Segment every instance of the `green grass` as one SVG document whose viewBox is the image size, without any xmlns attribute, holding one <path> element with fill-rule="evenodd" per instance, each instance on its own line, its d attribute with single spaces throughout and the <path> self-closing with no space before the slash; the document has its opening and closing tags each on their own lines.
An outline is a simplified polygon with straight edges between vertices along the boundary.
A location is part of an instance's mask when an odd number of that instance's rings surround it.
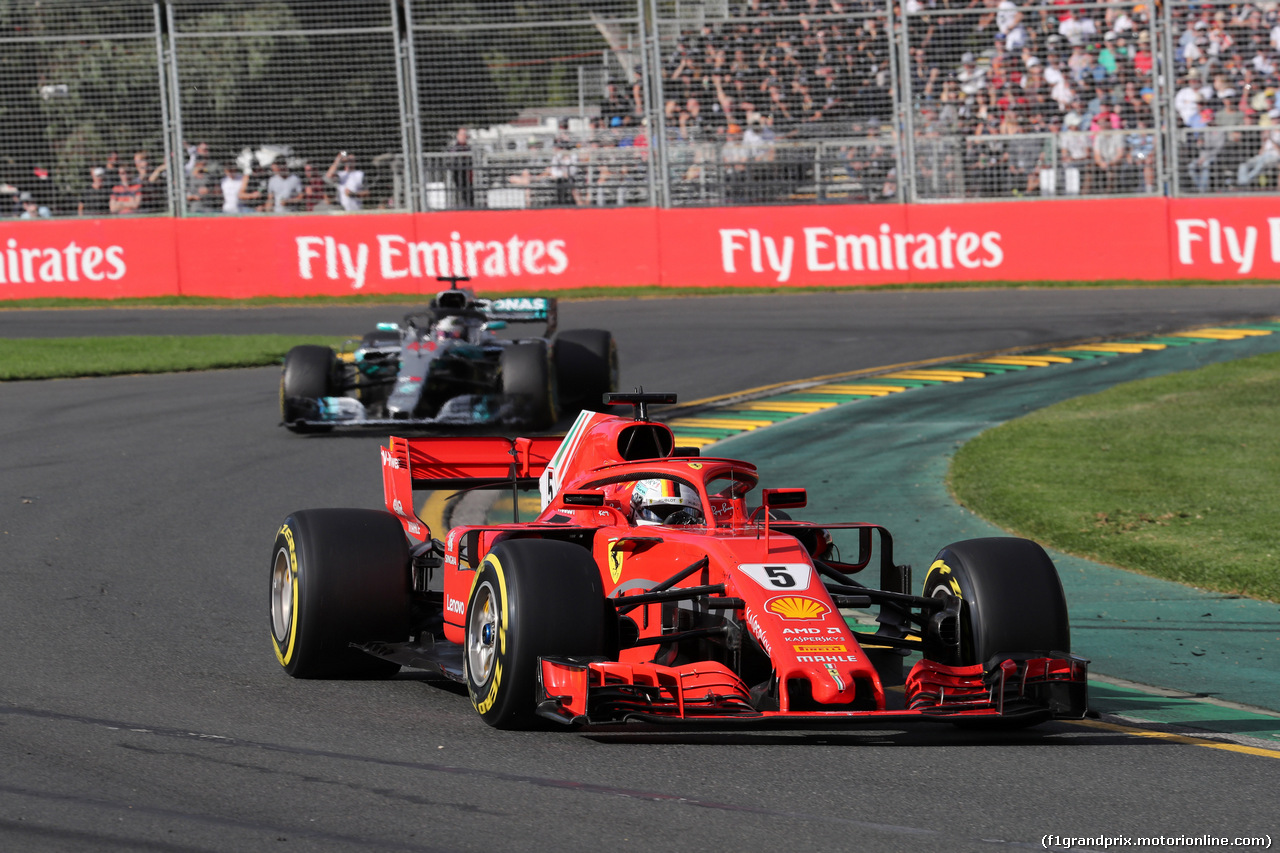
<svg viewBox="0 0 1280 853">
<path fill-rule="evenodd" d="M 338 346 L 342 341 L 326 336 L 266 335 L 207 335 L 203 336 L 123 336 L 74 338 L 0 339 L 0 380 L 23 380 L 144 373 L 152 373 L 261 366 L 281 363 L 291 346 L 310 343 Z"/>
<path fill-rule="evenodd" d="M 753 295 L 779 293 L 850 292 L 873 290 L 964 290 L 987 289 L 1130 287 L 1153 287 L 1227 285 L 1233 286 L 1266 284 L 1259 282 L 1234 282 L 1214 280 L 1137 281 L 1128 280 L 1101 281 L 947 282 L 916 284 L 900 284 L 841 286 L 707 287 L 656 286 L 592 287 L 551 291 L 534 289 L 493 292 L 478 291 L 478 295 L 485 297 L 551 295 L 563 300 L 643 298 L 719 295 Z M 180 296 L 108 299 L 79 299 L 52 297 L 0 301 L 0 309 L 66 309 L 152 307 L 260 307 L 274 305 L 364 305 L 417 303 L 427 301 L 437 290 L 427 286 L 423 291 L 404 293 L 359 294 L 341 296 L 261 297 L 238 299 Z"/>
<path fill-rule="evenodd" d="M 953 461 L 947 483 L 961 503 L 999 526 L 1065 552 L 1211 590 L 1280 601 L 1280 526 L 1276 521 L 1280 500 L 1280 357 L 1277 353 L 1131 383 L 1049 407 L 985 432 L 961 448 Z"/>
</svg>

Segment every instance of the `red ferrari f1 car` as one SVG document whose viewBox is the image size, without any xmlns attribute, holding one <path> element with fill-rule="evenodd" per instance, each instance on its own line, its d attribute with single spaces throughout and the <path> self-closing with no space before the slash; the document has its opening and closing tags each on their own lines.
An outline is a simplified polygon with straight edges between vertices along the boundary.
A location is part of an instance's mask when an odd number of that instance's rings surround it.
<svg viewBox="0 0 1280 853">
<path fill-rule="evenodd" d="M 801 488 L 764 488 L 753 502 L 758 472 L 750 462 L 700 456 L 696 449 L 676 447 L 671 429 L 648 418 L 647 406 L 675 402 L 674 394 L 608 394 L 607 403 L 633 405 L 635 417 L 583 411 L 565 438 L 444 437 L 392 438 L 381 453 L 386 510 L 314 509 L 290 514 L 278 532 L 272 551 L 270 617 L 276 658 L 295 677 L 378 677 L 409 665 L 464 683 L 476 710 L 491 726 L 523 728 L 544 718 L 577 727 L 635 722 L 712 725 L 833 726 L 890 719 L 1021 725 L 1086 714 L 1088 661 L 1070 653 L 1067 607 L 1055 567 L 1039 544 L 1016 538 L 972 539 L 943 547 L 925 574 L 922 594 L 912 593 L 909 566 L 895 564 L 890 532 L 873 522 L 815 523 L 790 519 L 786 511 L 807 504 Z M 542 511 L 531 521 L 516 520 L 453 527 L 440 541 L 414 511 L 414 489 L 527 489 L 538 487 Z M 858 580 L 869 567 L 878 583 Z"/>
</svg>

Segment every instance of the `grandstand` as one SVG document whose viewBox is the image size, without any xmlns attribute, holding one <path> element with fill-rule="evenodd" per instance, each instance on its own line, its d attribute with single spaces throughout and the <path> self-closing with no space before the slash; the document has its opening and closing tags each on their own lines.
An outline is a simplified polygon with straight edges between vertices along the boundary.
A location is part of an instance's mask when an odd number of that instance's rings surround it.
<svg viewBox="0 0 1280 853">
<path fill-rule="evenodd" d="M 1045 2 L 975 0 L 560 0 L 529 4 L 500 0 L 261 4 L 212 0 L 14 3 L 0 74 L 0 213 L 21 217 L 333 211 L 864 203 L 996 199 L 1274 194 L 1280 165 L 1280 6 L 1265 2 Z M 281 190 L 280 168 L 297 176 L 298 194 L 278 205 Z M 273 146 L 289 155 L 227 164 Z"/>
</svg>

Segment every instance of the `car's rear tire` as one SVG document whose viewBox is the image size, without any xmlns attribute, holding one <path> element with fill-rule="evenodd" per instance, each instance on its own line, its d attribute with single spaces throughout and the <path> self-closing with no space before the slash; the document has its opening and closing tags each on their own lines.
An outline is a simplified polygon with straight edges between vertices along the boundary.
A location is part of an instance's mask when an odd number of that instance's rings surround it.
<svg viewBox="0 0 1280 853">
<path fill-rule="evenodd" d="M 340 394 L 342 366 L 332 348 L 318 345 L 301 345 L 292 348 L 285 357 L 281 378 L 280 393 L 281 417 L 287 427 L 294 432 L 314 432 L 327 430 L 331 427 L 298 423 L 302 419 L 315 416 L 319 398 Z"/>
<path fill-rule="evenodd" d="M 540 340 L 510 345 L 503 350 L 501 362 L 502 390 L 516 408 L 517 419 L 526 421 L 533 429 L 544 429 L 553 425 L 557 418 L 555 383 L 550 368 L 546 344 Z"/>
<path fill-rule="evenodd" d="M 604 410 L 603 396 L 618 389 L 618 358 L 616 342 L 610 332 L 596 329 L 565 330 L 557 335 L 554 346 L 554 360 L 561 405 L 571 405 L 598 411 Z"/>
<path fill-rule="evenodd" d="M 604 654 L 606 644 L 603 588 L 599 571 L 589 552 L 580 546 L 547 539 L 517 539 L 498 543 L 480 563 L 467 605 L 464 653 L 467 687 L 473 704 L 487 724 L 500 728 L 526 728 L 536 723 L 535 700 L 539 656 L 594 656 Z"/>
<path fill-rule="evenodd" d="M 398 671 L 400 666 L 350 647 L 353 642 L 408 640 L 410 604 L 408 545 L 400 522 L 389 512 L 363 509 L 315 509 L 296 512 L 288 517 L 277 534 L 272 553 L 270 600 L 270 625 L 276 658 L 288 674 L 300 678 L 384 678 Z"/>
<path fill-rule="evenodd" d="M 1008 537 L 991 537 L 954 542 L 940 551 L 925 576 L 924 596 L 941 597 L 944 590 L 961 599 L 959 665 L 985 664 L 995 654 L 1046 651 L 1070 652 L 1070 630 L 1064 593 L 1054 564 L 1041 546 L 1030 540 Z"/>
</svg>

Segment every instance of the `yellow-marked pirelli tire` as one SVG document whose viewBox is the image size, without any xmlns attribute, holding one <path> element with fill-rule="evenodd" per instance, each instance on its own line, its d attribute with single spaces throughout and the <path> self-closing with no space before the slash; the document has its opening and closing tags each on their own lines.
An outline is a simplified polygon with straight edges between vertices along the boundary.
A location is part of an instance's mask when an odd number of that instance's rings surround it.
<svg viewBox="0 0 1280 853">
<path fill-rule="evenodd" d="M 528 728 L 537 721 L 535 714 L 538 658 L 542 656 L 597 656 L 605 649 L 605 607 L 600 573 L 589 552 L 580 546 L 547 539 L 519 539 L 500 542 L 487 554 L 476 573 L 467 605 L 464 656 L 468 690 L 473 704 L 486 723 L 499 728 Z"/>
<path fill-rule="evenodd" d="M 410 574 L 408 548 L 403 530 L 397 518 L 388 512 L 362 509 L 315 509 L 293 512 L 278 531 L 272 550 L 270 593 L 270 626 L 276 659 L 291 676 L 302 678 L 384 678 L 399 671 L 399 665 L 352 648 L 350 644 L 376 641 L 395 642 L 409 639 Z"/>
<path fill-rule="evenodd" d="M 501 358 L 501 376 L 503 393 L 515 407 L 520 418 L 536 429 L 544 429 L 553 425 L 558 417 L 557 406 L 558 402 L 556 385 L 550 362 L 546 345 L 543 341 L 536 340 L 513 344 L 504 348 Z"/>
<path fill-rule="evenodd" d="M 603 395 L 617 390 L 619 369 L 616 343 L 610 331 L 596 329 L 579 329 L 560 332 L 553 343 L 553 356 L 560 400 L 563 408 L 573 407 L 601 411 L 605 409 Z"/>
<path fill-rule="evenodd" d="M 992 537 L 959 541 L 942 548 L 928 570 L 924 583 L 924 596 L 941 597 L 947 592 L 961 598 L 959 659 L 952 662 L 961 665 L 985 664 L 996 654 L 1047 651 L 1070 652 L 1070 632 L 1065 598 L 1055 566 L 1042 547 L 1033 541 L 1009 537 Z"/>
<path fill-rule="evenodd" d="M 330 430 L 329 426 L 300 424 L 298 420 L 318 414 L 318 407 L 312 402 L 322 397 L 339 395 L 342 377 L 342 366 L 331 347 L 314 345 L 300 345 L 292 348 L 286 355 L 282 371 L 280 391 L 281 417 L 287 428 L 295 432 L 318 432 Z"/>
</svg>

